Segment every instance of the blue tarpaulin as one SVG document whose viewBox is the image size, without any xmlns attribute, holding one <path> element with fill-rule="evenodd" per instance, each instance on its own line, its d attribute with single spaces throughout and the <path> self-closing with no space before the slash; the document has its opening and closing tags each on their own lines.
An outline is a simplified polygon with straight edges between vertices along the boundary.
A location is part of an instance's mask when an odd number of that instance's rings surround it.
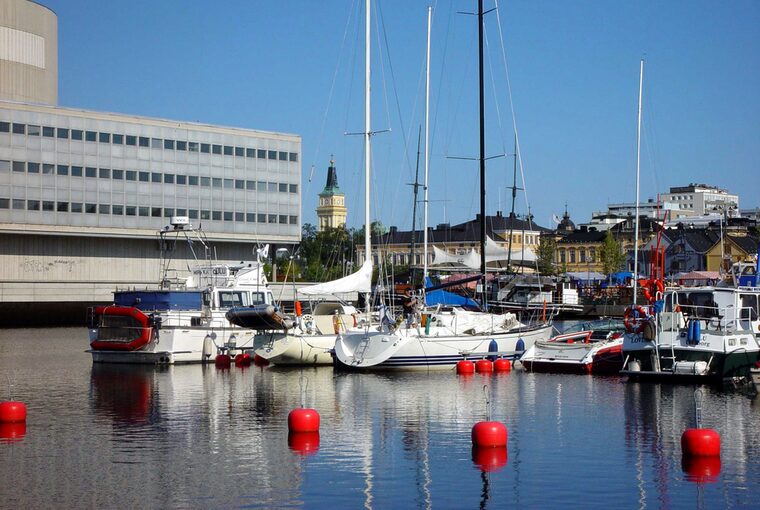
<svg viewBox="0 0 760 510">
<path fill-rule="evenodd" d="M 442 289 L 438 289 L 430 292 L 425 292 L 425 304 L 428 306 L 432 306 L 440 304 L 446 305 L 469 306 L 477 307 L 480 305 L 477 302 L 470 298 L 453 293 Z M 426 287 L 431 287 L 433 283 L 428 279 L 426 279 Z"/>
<path fill-rule="evenodd" d="M 114 293 L 114 300 L 116 305 L 123 306 L 134 306 L 143 311 L 184 310 L 200 310 L 202 307 L 202 291 L 122 291 Z"/>
</svg>

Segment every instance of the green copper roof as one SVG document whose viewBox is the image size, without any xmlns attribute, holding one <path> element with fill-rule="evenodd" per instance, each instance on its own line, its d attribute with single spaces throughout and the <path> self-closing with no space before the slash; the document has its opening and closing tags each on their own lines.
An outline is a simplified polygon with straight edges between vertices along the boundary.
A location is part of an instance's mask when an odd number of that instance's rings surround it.
<svg viewBox="0 0 760 510">
<path fill-rule="evenodd" d="M 324 190 L 318 195 L 322 197 L 340 195 L 345 195 L 340 189 L 338 185 L 337 176 L 337 171 L 332 160 L 328 169 L 327 180 Z"/>
</svg>

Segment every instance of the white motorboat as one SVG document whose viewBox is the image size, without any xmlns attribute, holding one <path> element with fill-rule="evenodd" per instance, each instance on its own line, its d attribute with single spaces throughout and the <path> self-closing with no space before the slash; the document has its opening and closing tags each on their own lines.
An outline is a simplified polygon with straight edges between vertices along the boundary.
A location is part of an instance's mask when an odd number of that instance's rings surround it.
<svg viewBox="0 0 760 510">
<path fill-rule="evenodd" d="M 252 350 L 253 330 L 238 327 L 230 323 L 224 315 L 234 306 L 257 304 L 273 307 L 274 301 L 260 261 L 232 265 L 207 262 L 198 265 L 186 279 L 168 278 L 165 265 L 162 280 L 156 288 L 115 290 L 113 304 L 90 308 L 89 323 L 90 352 L 94 362 L 160 364 L 211 362 L 221 352 L 234 355 Z M 173 230 L 165 229 L 160 232 L 162 247 L 171 244 L 167 237 L 170 233 L 192 242 L 192 235 L 205 246 L 202 236 L 190 226 L 187 218 L 172 218 Z"/>
<path fill-rule="evenodd" d="M 595 321 L 581 323 L 546 341 L 538 341 L 526 351 L 520 359 L 521 364 L 529 371 L 555 373 L 572 373 L 602 375 L 607 374 L 617 374 L 622 367 L 623 361 L 622 350 L 624 327 L 622 320 L 616 319 L 603 319 Z"/>
</svg>

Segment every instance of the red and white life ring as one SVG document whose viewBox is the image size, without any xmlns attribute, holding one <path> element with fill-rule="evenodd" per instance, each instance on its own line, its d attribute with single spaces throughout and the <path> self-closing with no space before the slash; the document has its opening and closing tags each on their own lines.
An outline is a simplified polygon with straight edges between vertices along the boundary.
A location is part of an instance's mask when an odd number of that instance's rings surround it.
<svg viewBox="0 0 760 510">
<path fill-rule="evenodd" d="M 654 279 L 642 279 L 638 281 L 638 282 L 642 289 L 642 293 L 644 298 L 650 303 L 654 303 L 657 298 L 657 294 L 660 293 L 660 294 L 664 293 L 664 285 L 662 281 Z"/>
<path fill-rule="evenodd" d="M 624 315 L 624 323 L 626 330 L 630 333 L 642 333 L 646 325 L 648 318 L 647 311 L 642 307 L 637 305 L 626 308 Z"/>
</svg>

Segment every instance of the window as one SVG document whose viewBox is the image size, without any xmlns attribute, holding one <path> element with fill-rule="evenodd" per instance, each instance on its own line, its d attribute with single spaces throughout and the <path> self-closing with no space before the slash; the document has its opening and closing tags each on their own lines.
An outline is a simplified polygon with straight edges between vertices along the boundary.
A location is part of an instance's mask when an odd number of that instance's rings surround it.
<svg viewBox="0 0 760 510">
<path fill-rule="evenodd" d="M 279 223 L 282 224 L 287 224 L 288 222 L 288 216 L 286 215 L 279 215 Z"/>
<path fill-rule="evenodd" d="M 57 175 L 62 176 L 67 176 L 69 173 L 69 167 L 66 165 L 57 165 Z"/>
<path fill-rule="evenodd" d="M 131 146 L 136 146 L 137 144 L 137 137 L 133 135 L 126 135 L 126 145 Z"/>
<path fill-rule="evenodd" d="M 85 213 L 93 213 L 93 214 L 97 212 L 97 205 L 93 203 L 86 203 L 85 206 Z"/>
<path fill-rule="evenodd" d="M 53 164 L 43 163 L 42 168 L 42 173 L 45 174 L 50 175 L 54 174 L 54 166 Z"/>
<path fill-rule="evenodd" d="M 54 137 L 55 135 L 55 128 L 47 126 L 43 126 L 42 130 L 44 138 L 45 137 Z"/>
<path fill-rule="evenodd" d="M 256 189 L 256 182 L 251 180 L 247 180 L 246 183 L 246 187 L 248 190 L 255 191 Z"/>
<path fill-rule="evenodd" d="M 124 141 L 124 135 L 120 134 L 113 134 L 112 139 L 112 143 L 115 144 L 119 145 L 123 145 Z"/>
<path fill-rule="evenodd" d="M 1 122 L 0 123 L 0 132 L 6 132 L 6 133 L 10 131 L 10 123 L 8 122 L 3 122 L 5 121 Z M 8 199 L 4 199 L 2 200 L 6 200 Z"/>
<path fill-rule="evenodd" d="M 296 184 L 290 184 L 289 187 L 289 192 L 292 193 L 297 193 L 298 191 L 298 185 Z"/>
<path fill-rule="evenodd" d="M 81 177 L 83 174 L 83 167 L 79 166 L 71 166 L 71 176 L 76 177 Z"/>
<path fill-rule="evenodd" d="M 0 172 L 6 172 L 10 171 L 10 167 L 11 165 L 9 160 L 0 160 Z"/>
<path fill-rule="evenodd" d="M 187 214 L 187 210 L 182 208 L 178 208 L 175 212 L 176 216 L 186 216 Z"/>
<path fill-rule="evenodd" d="M 137 209 L 136 206 L 126 206 L 125 209 L 125 215 L 130 216 L 136 216 Z"/>
<path fill-rule="evenodd" d="M 198 142 L 188 142 L 188 151 L 191 152 L 198 152 L 199 150 L 199 146 Z"/>
<path fill-rule="evenodd" d="M 28 200 L 27 203 L 27 210 L 40 210 L 40 202 L 37 200 Z"/>
<path fill-rule="evenodd" d="M 298 223 L 298 217 L 294 215 L 290 216 L 289 217 L 289 223 L 292 225 L 297 225 Z"/>
<path fill-rule="evenodd" d="M 222 146 L 220 145 L 215 144 L 213 145 L 212 146 L 212 153 L 215 154 L 221 154 L 222 152 Z"/>
<path fill-rule="evenodd" d="M 110 214 L 110 205 L 106 204 L 99 204 L 99 208 L 98 206 L 99 212 L 101 214 Z"/>
<path fill-rule="evenodd" d="M 12 208 L 15 210 L 21 210 L 25 209 L 25 201 L 22 199 L 13 199 L 12 202 Z"/>
<path fill-rule="evenodd" d="M 40 164 L 35 162 L 28 162 L 27 165 L 27 172 L 30 173 L 39 173 L 40 171 Z"/>
<path fill-rule="evenodd" d="M 68 139 L 69 137 L 69 130 L 64 128 L 57 128 L 57 138 L 62 139 Z"/>
<path fill-rule="evenodd" d="M 122 180 L 123 178 L 124 171 L 119 169 L 113 169 L 112 172 L 112 178 L 116 180 Z"/>
<path fill-rule="evenodd" d="M 260 223 L 266 223 L 266 214 L 260 213 L 258 213 L 257 216 L 257 222 Z"/>
<path fill-rule="evenodd" d="M 174 182 L 174 174 L 171 174 L 168 173 L 164 174 L 164 183 L 167 184 L 173 184 Z"/>
<path fill-rule="evenodd" d="M 235 179 L 235 189 L 241 189 L 239 190 L 245 189 L 245 180 Z"/>
<path fill-rule="evenodd" d="M 125 172 L 126 180 L 129 181 L 136 181 L 137 179 L 137 171 L 132 170 L 128 170 Z"/>
<path fill-rule="evenodd" d="M 279 159 L 281 161 L 287 161 L 288 159 L 288 153 L 286 152 L 282 152 L 282 151 L 278 153 Z"/>
<path fill-rule="evenodd" d="M 256 221 L 256 217 L 255 213 L 246 213 L 246 222 L 253 223 Z"/>
<path fill-rule="evenodd" d="M 257 181 L 257 190 L 260 192 L 266 192 L 267 190 L 267 183 L 263 181 Z"/>
<path fill-rule="evenodd" d="M 123 209 L 124 209 L 122 205 L 113 205 L 112 208 L 112 214 L 115 215 L 123 215 Z"/>
<path fill-rule="evenodd" d="M 79 141 L 83 140 L 83 131 L 74 129 L 72 130 L 71 131 L 71 139 L 74 140 L 79 140 Z"/>
<path fill-rule="evenodd" d="M 277 158 L 277 151 L 270 151 L 272 150 L 268 151 L 268 159 L 271 160 L 276 160 Z"/>
<path fill-rule="evenodd" d="M 69 205 L 68 202 L 57 202 L 56 207 L 56 211 L 59 212 L 68 212 Z"/>
<path fill-rule="evenodd" d="M 199 215 L 199 211 L 196 209 L 190 209 L 188 213 L 189 218 L 192 219 L 198 219 Z"/>
<path fill-rule="evenodd" d="M 185 185 L 187 180 L 187 176 L 183 175 L 176 175 L 176 183 L 179 185 Z"/>
<path fill-rule="evenodd" d="M 142 206 L 138 208 L 138 210 L 139 216 L 143 217 L 147 217 L 150 216 L 150 211 L 149 207 L 142 207 Z"/>
<path fill-rule="evenodd" d="M 162 212 L 162 208 L 160 207 L 155 207 L 151 208 L 151 216 L 154 217 L 161 217 Z"/>
<path fill-rule="evenodd" d="M 270 192 L 276 192 L 278 188 L 277 185 L 277 183 L 271 182 L 269 182 L 267 187 L 267 191 Z"/>
<path fill-rule="evenodd" d="M 211 212 L 208 210 L 201 210 L 201 216 L 200 216 L 202 220 L 209 220 L 211 217 Z"/>
<path fill-rule="evenodd" d="M 246 151 L 246 157 L 250 158 L 254 158 L 256 153 L 256 150 L 251 148 L 247 148 Z"/>
<path fill-rule="evenodd" d="M 297 162 L 298 160 L 298 154 L 296 153 L 289 153 L 289 161 L 292 162 Z"/>
<path fill-rule="evenodd" d="M 199 180 L 198 176 L 188 176 L 188 184 L 192 186 L 197 186 L 199 182 Z"/>
<path fill-rule="evenodd" d="M 164 149 L 170 150 L 174 150 L 175 146 L 175 144 L 174 140 L 166 139 L 164 141 Z"/>
<path fill-rule="evenodd" d="M 244 156 L 245 149 L 241 147 L 236 147 L 234 148 L 235 154 L 235 156 L 242 157 Z"/>
<path fill-rule="evenodd" d="M 212 186 L 211 185 L 211 178 L 209 177 L 201 177 L 200 180 L 201 186 L 208 187 Z"/>
<path fill-rule="evenodd" d="M 110 169 L 104 168 L 100 168 L 99 171 L 99 178 L 108 179 L 110 178 Z"/>
<path fill-rule="evenodd" d="M 212 211 L 212 220 L 219 221 L 222 219 L 222 215 L 221 211 Z"/>
<path fill-rule="evenodd" d="M 25 134 L 26 130 L 26 125 L 24 124 L 17 123 L 13 123 L 12 128 L 13 133 L 16 134 Z"/>
<path fill-rule="evenodd" d="M 162 145 L 162 140 L 158 138 L 151 138 L 151 148 L 156 149 L 161 149 Z"/>
<path fill-rule="evenodd" d="M 229 189 L 233 188 L 234 186 L 234 180 L 232 179 L 225 178 L 224 181 L 224 188 Z"/>
<path fill-rule="evenodd" d="M 177 141 L 176 144 L 176 150 L 185 151 L 187 150 L 187 142 L 185 141 Z"/>
<path fill-rule="evenodd" d="M 284 193 L 288 192 L 288 185 L 285 183 L 280 183 L 278 188 L 279 192 Z"/>
<path fill-rule="evenodd" d="M 138 142 L 140 147 L 149 147 L 150 145 L 150 143 L 149 138 L 145 137 L 139 137 L 139 142 Z"/>
<path fill-rule="evenodd" d="M 222 186 L 222 179 L 220 178 L 212 178 L 212 183 L 213 187 L 217 188 L 221 188 Z"/>
<path fill-rule="evenodd" d="M 560 249 L 559 251 L 558 249 L 559 258 L 559 262 L 561 263 L 565 263 L 566 261 L 566 252 L 564 249 Z"/>
<path fill-rule="evenodd" d="M 569 262 L 571 263 L 575 263 L 576 261 L 576 252 L 574 249 L 570 249 L 569 252 Z"/>
<path fill-rule="evenodd" d="M 165 208 L 164 211 L 164 217 L 168 217 L 169 218 L 173 216 L 174 216 L 174 209 L 172 208 Z"/>
<path fill-rule="evenodd" d="M 162 181 L 161 173 L 156 172 L 152 172 L 151 175 L 151 182 L 156 183 L 161 183 Z"/>
<path fill-rule="evenodd" d="M 95 142 L 97 138 L 97 133 L 93 131 L 86 131 L 85 134 L 85 140 L 89 142 Z"/>
<path fill-rule="evenodd" d="M 233 213 L 229 211 L 224 211 L 223 215 L 224 221 L 232 221 L 233 219 Z"/>
<path fill-rule="evenodd" d="M 235 149 L 231 146 L 225 146 L 224 145 L 223 150 L 224 155 L 233 155 L 233 150 Z"/>
<path fill-rule="evenodd" d="M 75 203 L 71 203 L 70 212 L 75 213 L 81 213 L 83 210 L 83 204 L 78 202 L 73 202 Z"/>
<path fill-rule="evenodd" d="M 244 222 L 245 217 L 244 213 L 240 212 L 235 212 L 235 221 L 238 222 Z"/>
<path fill-rule="evenodd" d="M 139 181 L 142 182 L 149 182 L 150 180 L 150 173 L 145 171 L 140 171 L 139 174 Z"/>
<path fill-rule="evenodd" d="M 55 211 L 55 202 L 51 201 L 43 201 L 42 204 L 42 210 L 44 211 L 48 211 L 50 212 Z"/>
<path fill-rule="evenodd" d="M 40 136 L 41 132 L 41 127 L 38 125 L 28 125 L 27 128 L 27 135 L 30 136 Z"/>
<path fill-rule="evenodd" d="M 206 143 L 202 143 L 200 147 L 202 153 L 210 153 L 210 144 Z"/>
<path fill-rule="evenodd" d="M 582 263 L 586 262 L 586 250 L 584 249 L 580 249 L 579 252 L 580 262 Z"/>
<path fill-rule="evenodd" d="M 257 152 L 257 158 L 262 159 L 266 159 L 266 150 L 260 149 L 258 149 Z"/>
<path fill-rule="evenodd" d="M 229 308 L 241 306 L 248 306 L 247 293 L 242 291 L 221 291 L 218 293 L 219 299 L 219 308 Z"/>
<path fill-rule="evenodd" d="M 269 214 L 268 217 L 268 223 L 277 223 L 277 215 L 275 214 Z"/>
</svg>

